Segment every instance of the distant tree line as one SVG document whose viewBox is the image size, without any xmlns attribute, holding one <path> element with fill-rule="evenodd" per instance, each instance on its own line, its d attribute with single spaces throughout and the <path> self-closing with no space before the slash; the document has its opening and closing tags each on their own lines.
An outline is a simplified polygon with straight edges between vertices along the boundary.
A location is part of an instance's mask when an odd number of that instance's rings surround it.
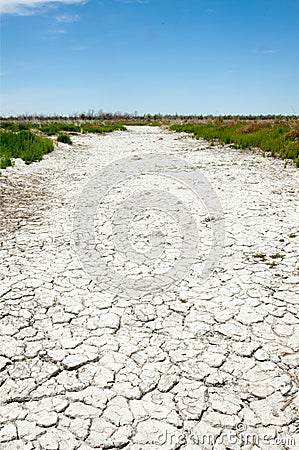
<svg viewBox="0 0 299 450">
<path fill-rule="evenodd" d="M 37 122 L 50 121 L 91 121 L 102 122 L 107 121 L 133 123 L 159 122 L 163 123 L 176 122 L 187 122 L 194 123 L 202 121 L 214 123 L 231 120 L 286 120 L 299 120 L 299 115 L 276 115 L 272 114 L 264 115 L 201 115 L 161 114 L 147 114 L 139 115 L 136 111 L 133 113 L 129 113 L 115 112 L 115 113 L 90 110 L 88 112 L 78 113 L 74 113 L 70 115 L 53 114 L 49 115 L 41 114 L 22 114 L 17 116 L 9 115 L 0 117 L 1 120 Z"/>
</svg>

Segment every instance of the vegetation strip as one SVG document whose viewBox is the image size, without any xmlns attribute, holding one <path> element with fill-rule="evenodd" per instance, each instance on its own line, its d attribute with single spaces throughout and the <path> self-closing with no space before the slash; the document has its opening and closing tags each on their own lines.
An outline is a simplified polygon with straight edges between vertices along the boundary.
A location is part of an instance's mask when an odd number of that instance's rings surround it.
<svg viewBox="0 0 299 450">
<path fill-rule="evenodd" d="M 0 125 L 0 169 L 12 164 L 11 159 L 19 157 L 27 163 L 40 160 L 44 154 L 53 150 L 53 141 L 49 139 L 47 145 L 45 136 L 58 136 L 56 141 L 72 144 L 70 135 L 81 133 L 106 133 L 118 130 L 125 131 L 125 124 L 154 125 L 168 125 L 172 131 L 192 133 L 196 139 L 203 138 L 213 142 L 217 141 L 223 144 L 229 144 L 239 148 L 259 148 L 267 155 L 293 160 L 299 168 L 299 121 L 298 116 L 250 116 L 246 117 L 232 116 L 215 117 L 211 116 L 188 116 L 150 115 L 138 116 L 120 115 L 113 117 L 119 121 L 111 120 L 112 117 L 103 115 L 96 118 L 91 117 L 82 121 L 83 116 L 72 121 L 72 118 L 58 118 L 54 121 L 49 118 L 37 117 L 32 121 L 28 116 L 23 119 L 13 118 L 9 120 L 1 118 Z M 108 122 L 99 121 L 105 118 Z"/>
<path fill-rule="evenodd" d="M 28 164 L 34 161 L 40 161 L 43 157 L 43 155 L 53 151 L 54 148 L 53 141 L 49 139 L 35 135 L 29 131 L 20 131 L 18 134 L 11 131 L 1 132 L 0 137 L 0 168 L 3 169 L 13 164 L 12 163 L 11 158 L 22 158 L 26 164 Z"/>
<path fill-rule="evenodd" d="M 196 139 L 203 138 L 213 142 L 217 141 L 223 144 L 232 144 L 238 148 L 258 148 L 274 157 L 279 157 L 285 159 L 292 159 L 299 168 L 299 120 L 291 121 L 274 121 L 268 122 L 230 121 L 226 122 L 194 124 L 173 125 L 169 128 L 174 131 L 192 133 Z"/>
<path fill-rule="evenodd" d="M 127 129 L 122 124 L 116 123 L 102 124 L 104 123 L 85 123 L 81 124 L 52 122 L 48 123 L 36 123 L 13 121 L 4 121 L 0 123 L 0 169 L 4 169 L 12 165 L 12 158 L 22 158 L 26 164 L 36 161 L 40 161 L 44 155 L 54 150 L 53 140 L 44 136 L 53 136 L 57 135 L 57 141 L 71 145 L 72 141 L 69 134 L 86 133 L 105 133 L 117 130 L 123 131 Z"/>
</svg>

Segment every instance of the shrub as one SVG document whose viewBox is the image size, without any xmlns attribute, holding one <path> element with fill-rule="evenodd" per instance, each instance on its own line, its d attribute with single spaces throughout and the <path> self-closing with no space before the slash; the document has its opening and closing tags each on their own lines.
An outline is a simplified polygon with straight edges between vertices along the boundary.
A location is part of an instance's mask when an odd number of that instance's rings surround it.
<svg viewBox="0 0 299 450">
<path fill-rule="evenodd" d="M 53 151 L 54 147 L 53 142 L 49 139 L 38 136 L 28 131 L 22 131 L 18 133 L 15 133 L 11 131 L 0 131 L 0 164 L 1 168 L 5 168 L 11 165 L 11 158 L 22 158 L 26 164 L 36 161 L 40 161 L 43 157 L 43 155 Z"/>
<path fill-rule="evenodd" d="M 67 134 L 59 134 L 57 138 L 57 141 L 60 142 L 65 143 L 71 145 L 72 145 L 72 141 L 69 135 Z"/>
</svg>

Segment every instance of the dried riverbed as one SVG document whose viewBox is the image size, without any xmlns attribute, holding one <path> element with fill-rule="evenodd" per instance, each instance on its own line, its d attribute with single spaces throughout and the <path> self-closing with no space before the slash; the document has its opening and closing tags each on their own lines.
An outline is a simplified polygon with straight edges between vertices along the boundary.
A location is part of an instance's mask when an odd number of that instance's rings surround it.
<svg viewBox="0 0 299 450">
<path fill-rule="evenodd" d="M 298 170 L 291 163 L 284 167 L 284 161 L 264 158 L 258 153 L 244 152 L 226 147 L 211 147 L 209 143 L 154 127 L 129 127 L 129 132 L 117 132 L 104 136 L 85 135 L 73 137 L 74 146 L 60 145 L 42 161 L 28 166 L 18 162 L 15 167 L 5 170 L 0 178 L 0 268 L 0 328 L 0 448 L 4 450 L 25 449 L 69 450 L 108 449 L 126 448 L 131 450 L 184 449 L 294 449 L 299 447 L 299 371 L 298 293 L 299 273 L 299 189 Z M 225 243 L 221 259 L 212 275 L 202 283 L 193 268 L 184 280 L 164 291 L 129 297 L 105 290 L 84 271 L 74 249 L 72 226 L 76 201 L 86 183 L 109 163 L 123 157 L 141 158 L 144 152 L 180 157 L 206 176 L 221 201 L 226 223 Z M 131 237 L 141 247 L 144 230 L 137 227 Z M 191 209 L 192 199 L 187 186 L 182 195 Z M 151 221 L 154 227 L 168 227 L 165 215 L 164 222 Z M 207 236 L 202 236 L 203 250 L 210 239 L 207 221 Z M 134 268 L 131 274 L 142 279 L 142 273 Z M 126 267 L 126 276 L 130 276 L 130 267 Z M 110 195 L 108 206 L 114 203 Z"/>
</svg>

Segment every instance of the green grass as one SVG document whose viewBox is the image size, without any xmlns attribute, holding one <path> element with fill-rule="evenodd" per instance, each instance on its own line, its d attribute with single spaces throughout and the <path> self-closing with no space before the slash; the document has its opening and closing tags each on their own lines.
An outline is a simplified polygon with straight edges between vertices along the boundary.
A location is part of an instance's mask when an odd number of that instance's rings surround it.
<svg viewBox="0 0 299 450">
<path fill-rule="evenodd" d="M 33 126 L 29 123 L 19 122 L 1 122 L 0 128 L 7 131 L 11 131 L 16 132 L 26 130 L 30 130 L 32 127 Z"/>
<path fill-rule="evenodd" d="M 41 131 L 43 134 L 50 135 L 54 135 L 58 134 L 62 132 L 79 133 L 81 132 L 81 128 L 80 126 L 73 123 L 60 123 L 54 122 L 52 123 L 40 125 L 37 129 Z M 32 127 L 35 128 L 35 126 Z"/>
<path fill-rule="evenodd" d="M 41 124 L 39 123 L 11 122 L 4 121 L 0 123 L 0 126 L 3 130 L 17 132 L 24 130 L 31 130 L 35 133 L 37 131 L 45 135 L 56 135 L 64 132 L 73 133 L 105 133 L 112 132 L 117 130 L 126 131 L 125 125 L 118 123 L 110 123 L 106 124 L 101 122 L 87 122 L 80 124 L 69 122 L 66 123 L 62 122 L 54 122 Z"/>
<path fill-rule="evenodd" d="M 126 131 L 126 129 L 124 125 L 117 123 L 106 124 L 100 123 L 84 123 L 82 126 L 82 132 L 85 133 L 106 133 L 116 131 Z"/>
<path fill-rule="evenodd" d="M 105 124 L 101 122 L 86 122 L 81 124 L 70 122 L 61 122 L 37 123 L 14 121 L 0 121 L 0 170 L 12 165 L 12 158 L 22 158 L 27 165 L 32 162 L 41 160 L 44 154 L 51 152 L 54 148 L 53 141 L 43 136 L 52 136 L 57 135 L 57 141 L 66 143 L 72 145 L 70 134 L 81 133 L 106 133 L 118 130 L 125 131 L 126 129 L 121 123 L 113 123 Z"/>
<path fill-rule="evenodd" d="M 39 131 L 43 134 L 48 135 L 55 135 L 62 132 L 81 133 L 81 127 L 73 123 L 61 123 L 55 122 L 43 124 L 38 123 L 16 122 L 1 122 L 0 127 L 1 128 L 7 131 L 20 132 L 18 131 L 26 130 Z"/>
<path fill-rule="evenodd" d="M 279 157 L 285 159 L 292 159 L 299 168 L 299 121 L 274 121 L 270 122 L 252 121 L 239 121 L 235 120 L 226 122 L 195 124 L 173 125 L 169 128 L 174 131 L 181 132 L 193 133 L 195 138 L 203 138 L 213 142 L 217 141 L 223 144 L 230 144 L 238 148 L 258 148 L 274 157 Z"/>
<path fill-rule="evenodd" d="M 64 133 L 57 135 L 57 141 L 60 142 L 65 143 L 71 145 L 72 145 L 72 141 L 69 135 L 70 134 L 62 134 Z"/>
<path fill-rule="evenodd" d="M 1 131 L 0 136 L 0 168 L 3 169 L 13 164 L 12 163 L 11 158 L 22 158 L 26 164 L 36 161 L 40 161 L 43 157 L 43 155 L 53 151 L 54 147 L 53 142 L 49 139 L 38 136 L 28 131 L 20 131 L 18 134 L 11 131 Z"/>
</svg>

